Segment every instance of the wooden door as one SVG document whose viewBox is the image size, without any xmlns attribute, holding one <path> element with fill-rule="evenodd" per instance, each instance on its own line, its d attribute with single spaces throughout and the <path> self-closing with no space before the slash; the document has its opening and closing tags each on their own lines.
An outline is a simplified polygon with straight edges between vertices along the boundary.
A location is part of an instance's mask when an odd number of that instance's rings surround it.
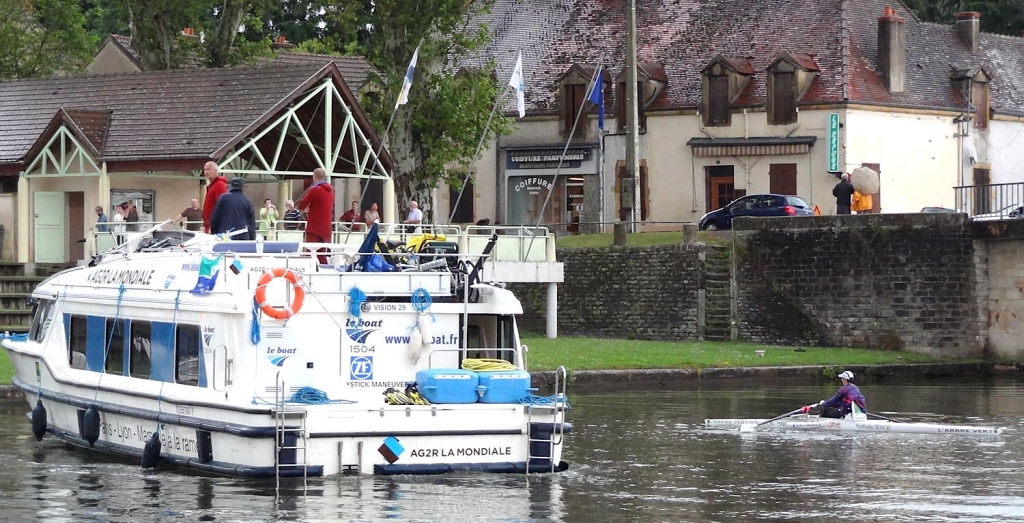
<svg viewBox="0 0 1024 523">
<path fill-rule="evenodd" d="M 707 195 L 706 204 L 707 211 L 710 211 L 722 208 L 738 197 L 741 196 L 735 188 L 733 166 L 708 166 L 706 170 Z"/>
</svg>

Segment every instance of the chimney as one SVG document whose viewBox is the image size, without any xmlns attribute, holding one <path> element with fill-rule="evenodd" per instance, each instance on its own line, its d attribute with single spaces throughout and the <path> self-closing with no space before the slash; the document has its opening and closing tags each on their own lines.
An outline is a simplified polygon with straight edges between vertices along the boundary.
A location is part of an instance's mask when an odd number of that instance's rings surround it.
<svg viewBox="0 0 1024 523">
<path fill-rule="evenodd" d="M 275 40 L 271 45 L 271 49 L 277 51 L 277 50 L 290 49 L 297 47 L 295 44 L 288 42 L 285 36 L 278 36 Z"/>
<path fill-rule="evenodd" d="M 955 28 L 960 38 L 966 46 L 970 49 L 973 54 L 979 52 L 980 12 L 961 12 L 956 15 L 956 23 Z"/>
<path fill-rule="evenodd" d="M 883 15 L 878 20 L 878 53 L 877 57 L 878 69 L 884 83 L 891 93 L 899 93 L 904 91 L 906 68 L 906 41 L 904 27 L 905 19 L 896 15 L 895 10 L 890 6 L 886 6 Z"/>
</svg>

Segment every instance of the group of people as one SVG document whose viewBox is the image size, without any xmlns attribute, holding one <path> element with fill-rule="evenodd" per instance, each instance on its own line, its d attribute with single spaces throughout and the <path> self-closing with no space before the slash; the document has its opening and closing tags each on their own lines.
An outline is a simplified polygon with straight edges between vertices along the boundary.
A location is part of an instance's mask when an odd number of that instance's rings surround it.
<svg viewBox="0 0 1024 523">
<path fill-rule="evenodd" d="M 193 199 L 191 207 L 178 216 L 177 221 L 185 220 L 190 230 L 198 230 L 201 222 L 203 231 L 213 234 L 230 234 L 232 238 L 240 240 L 255 240 L 257 234 L 266 234 L 281 217 L 276 207 L 268 197 L 257 213 L 251 201 L 243 193 L 245 183 L 242 178 L 236 177 L 229 180 L 220 174 L 215 162 L 206 162 L 203 172 L 208 182 L 207 193 L 201 214 L 197 199 Z M 283 217 L 286 229 L 295 230 L 300 228 L 302 217 L 301 210 L 306 211 L 305 241 L 322 243 L 330 241 L 334 211 L 334 192 L 324 169 L 318 168 L 313 171 L 313 185 L 295 202 L 288 199 Z M 257 214 L 259 218 L 259 225 L 257 228 Z"/>
<path fill-rule="evenodd" d="M 871 195 L 864 194 L 857 191 L 850 181 L 850 175 L 847 173 L 842 173 L 840 181 L 833 187 L 833 196 L 836 197 L 837 209 L 836 214 L 847 215 L 857 212 L 859 214 L 871 212 L 873 207 L 873 200 Z"/>
<path fill-rule="evenodd" d="M 134 200 L 128 200 L 118 204 L 114 210 L 114 216 L 112 222 L 107 217 L 102 206 L 96 206 L 95 211 L 97 215 L 96 228 L 96 232 L 105 232 L 122 233 L 126 231 L 135 231 L 139 230 L 139 214 L 136 206 Z"/>
</svg>

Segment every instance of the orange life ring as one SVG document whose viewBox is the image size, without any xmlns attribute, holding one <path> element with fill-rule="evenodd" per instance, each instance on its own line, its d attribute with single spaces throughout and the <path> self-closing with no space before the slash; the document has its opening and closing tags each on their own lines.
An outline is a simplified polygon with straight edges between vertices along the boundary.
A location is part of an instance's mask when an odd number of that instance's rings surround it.
<svg viewBox="0 0 1024 523">
<path fill-rule="evenodd" d="M 259 308 L 266 314 L 272 318 L 280 320 L 286 320 L 298 312 L 302 307 L 305 296 L 301 280 L 297 273 L 287 268 L 279 267 L 266 272 L 262 276 L 259 280 L 255 294 L 255 299 Z M 267 286 L 272 279 L 282 277 L 292 284 L 294 292 L 293 300 L 289 306 L 282 308 L 274 307 L 267 303 L 266 298 L 266 292 Z"/>
</svg>

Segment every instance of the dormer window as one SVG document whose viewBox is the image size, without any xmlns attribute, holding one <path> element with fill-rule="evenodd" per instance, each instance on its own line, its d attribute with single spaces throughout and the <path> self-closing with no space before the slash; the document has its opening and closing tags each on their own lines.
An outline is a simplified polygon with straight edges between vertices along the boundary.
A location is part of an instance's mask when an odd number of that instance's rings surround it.
<svg viewBox="0 0 1024 523">
<path fill-rule="evenodd" d="M 975 112 L 974 117 L 974 126 L 978 129 L 987 129 L 989 120 L 990 98 L 989 80 L 984 71 L 979 71 L 979 74 L 974 77 L 971 87 L 971 104 L 974 108 Z"/>
<path fill-rule="evenodd" d="M 581 108 L 586 101 L 587 90 L 597 68 L 574 65 L 559 79 L 559 100 L 560 132 L 567 137 L 572 129 Z M 580 137 L 585 135 L 588 126 L 582 123 L 576 125 L 576 131 L 573 137 Z"/>
<path fill-rule="evenodd" d="M 975 129 L 984 129 L 988 128 L 990 113 L 990 77 L 985 70 L 979 67 L 968 70 L 954 70 L 951 79 L 961 95 L 969 104 Z"/>
<path fill-rule="evenodd" d="M 719 55 L 702 71 L 702 111 L 704 124 L 708 126 L 731 126 L 731 110 L 730 105 L 737 99 L 747 86 L 753 74 L 753 70 L 746 59 L 729 58 Z"/>
<path fill-rule="evenodd" d="M 638 107 L 638 128 L 643 132 L 646 128 L 646 109 L 652 106 L 663 91 L 667 83 L 667 77 L 662 66 L 656 63 L 642 63 L 637 66 L 637 91 L 639 100 Z M 625 67 L 616 78 L 616 100 L 615 113 L 618 130 L 624 130 L 627 125 L 626 100 L 627 95 L 626 88 L 627 71 Z"/>
<path fill-rule="evenodd" d="M 774 125 L 794 124 L 797 120 L 797 103 L 802 97 L 813 81 L 818 69 L 811 55 L 801 54 L 784 53 L 767 68 L 767 88 L 766 111 L 769 124 Z"/>
</svg>

